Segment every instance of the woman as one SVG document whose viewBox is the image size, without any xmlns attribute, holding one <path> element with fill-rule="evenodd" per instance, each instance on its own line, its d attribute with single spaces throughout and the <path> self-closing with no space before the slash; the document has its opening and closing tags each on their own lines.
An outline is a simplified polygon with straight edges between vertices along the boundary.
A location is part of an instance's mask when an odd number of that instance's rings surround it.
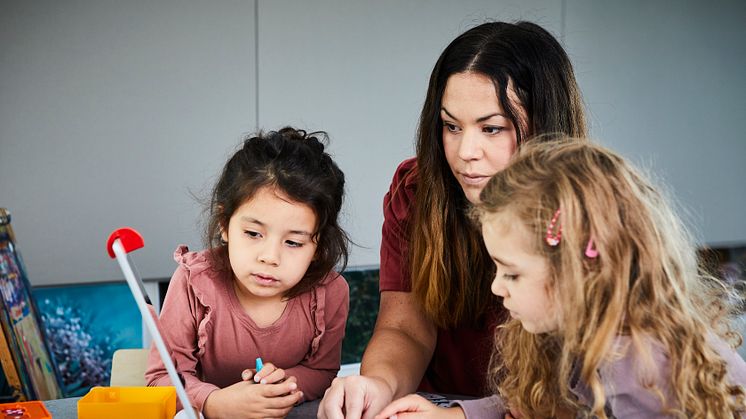
<svg viewBox="0 0 746 419">
<path fill-rule="evenodd" d="M 540 26 L 527 22 L 515 23 L 492 22 L 480 25 L 460 35 L 443 51 L 432 72 L 418 130 L 417 157 L 401 163 L 394 176 L 390 190 L 384 199 L 384 221 L 381 254 L 380 282 L 381 302 L 375 330 L 363 357 L 360 376 L 336 378 L 319 406 L 318 416 L 330 419 L 372 417 L 394 398 L 417 390 L 482 397 L 489 392 L 485 381 L 494 327 L 506 319 L 501 305 L 493 303 L 490 292 L 494 266 L 485 248 L 479 231 L 468 218 L 466 209 L 479 201 L 479 194 L 489 178 L 504 168 L 512 155 L 526 138 L 541 134 L 561 134 L 578 137 L 587 135 L 582 103 L 569 58 L 557 40 Z"/>
</svg>

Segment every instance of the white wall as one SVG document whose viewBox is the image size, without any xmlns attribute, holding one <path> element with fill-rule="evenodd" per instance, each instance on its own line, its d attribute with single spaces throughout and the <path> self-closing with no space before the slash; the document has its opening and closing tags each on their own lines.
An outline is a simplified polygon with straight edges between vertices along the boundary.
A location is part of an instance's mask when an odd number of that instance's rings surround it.
<svg viewBox="0 0 746 419">
<path fill-rule="evenodd" d="M 176 0 L 92 0 L 36 1 L 15 0 L 0 2 L 0 204 L 10 209 L 18 242 L 33 285 L 121 279 L 117 266 L 104 252 L 108 233 L 125 224 L 140 230 L 147 246 L 133 256 L 144 277 L 169 277 L 175 268 L 171 255 L 178 242 L 199 247 L 199 207 L 189 192 L 200 193 L 208 186 L 243 133 L 255 128 L 254 2 L 211 2 Z"/>
<path fill-rule="evenodd" d="M 244 134 L 258 127 L 272 129 L 288 123 L 330 133 L 332 151 L 349 180 L 344 224 L 360 247 L 354 248 L 350 265 L 377 265 L 380 237 L 382 197 L 398 162 L 413 153 L 414 132 L 429 74 L 439 53 L 455 35 L 488 18 L 504 20 L 527 19 L 541 23 L 565 41 L 587 103 L 595 137 L 662 174 L 684 206 L 692 210 L 704 241 L 715 243 L 746 241 L 746 224 L 741 214 L 746 202 L 741 180 L 746 178 L 746 141 L 738 123 L 746 111 L 746 25 L 746 5 L 742 2 L 596 2 L 592 0 L 542 1 L 307 1 L 92 1 L 11 0 L 0 3 L 0 205 L 10 208 L 18 241 L 33 285 L 120 279 L 116 264 L 105 256 L 104 243 L 110 231 L 122 225 L 134 226 L 145 236 L 146 247 L 135 254 L 134 259 L 144 277 L 169 277 L 174 267 L 170 255 L 178 242 L 200 248 L 200 206 L 190 193 L 205 196 L 222 164 Z"/>
<path fill-rule="evenodd" d="M 589 109 L 593 135 L 607 144 L 655 171 L 668 185 L 702 239 L 709 244 L 746 243 L 746 186 L 746 133 L 742 125 L 746 112 L 746 2 L 741 0 L 708 2 L 702 1 L 664 1 L 600 2 L 592 0 L 571 0 L 567 2 L 566 43 L 576 64 L 579 82 Z"/>
</svg>

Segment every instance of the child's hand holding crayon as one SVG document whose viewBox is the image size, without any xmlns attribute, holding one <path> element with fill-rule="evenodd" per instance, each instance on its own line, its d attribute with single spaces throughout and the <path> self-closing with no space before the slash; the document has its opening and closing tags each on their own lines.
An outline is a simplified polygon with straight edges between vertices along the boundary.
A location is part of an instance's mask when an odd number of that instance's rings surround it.
<svg viewBox="0 0 746 419">
<path fill-rule="evenodd" d="M 225 417 L 248 418 L 261 417 L 270 418 L 287 416 L 294 405 L 302 401 L 303 393 L 298 390 L 297 380 L 294 376 L 286 377 L 285 371 L 269 363 L 261 364 L 261 359 L 257 359 L 257 365 L 255 369 L 247 369 L 242 372 L 240 382 L 225 388 L 217 390 L 210 394 L 205 402 L 204 411 L 208 417 Z M 223 411 L 228 406 L 232 406 L 230 411 Z"/>
</svg>

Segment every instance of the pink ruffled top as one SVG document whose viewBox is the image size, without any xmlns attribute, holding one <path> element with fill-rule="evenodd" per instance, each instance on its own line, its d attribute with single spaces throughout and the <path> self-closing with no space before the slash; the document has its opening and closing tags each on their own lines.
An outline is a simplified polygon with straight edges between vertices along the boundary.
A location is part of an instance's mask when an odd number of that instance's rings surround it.
<svg viewBox="0 0 746 419">
<path fill-rule="evenodd" d="M 233 288 L 233 278 L 227 278 L 213 270 L 206 252 L 189 252 L 187 246 L 179 246 L 173 256 L 179 265 L 172 277 L 160 315 L 162 332 L 171 347 L 177 370 L 183 375 L 191 402 L 200 410 L 211 392 L 240 381 L 242 370 L 255 367 L 255 359 L 259 357 L 285 370 L 287 376 L 295 376 L 306 401 L 320 398 L 340 369 L 341 349 L 349 306 L 349 289 L 344 277 L 333 271 L 315 288 L 290 300 L 280 318 L 268 327 L 259 327 L 242 308 Z M 155 346 L 151 347 L 146 377 L 149 386 L 172 385 Z"/>
</svg>

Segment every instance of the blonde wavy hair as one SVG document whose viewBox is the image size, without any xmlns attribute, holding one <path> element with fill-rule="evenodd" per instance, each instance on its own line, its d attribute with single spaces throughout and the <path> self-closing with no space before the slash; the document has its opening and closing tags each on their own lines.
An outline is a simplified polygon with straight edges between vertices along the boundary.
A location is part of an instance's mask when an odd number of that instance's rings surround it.
<svg viewBox="0 0 746 419">
<path fill-rule="evenodd" d="M 497 329 L 489 376 L 492 389 L 503 396 L 510 406 L 528 417 L 554 417 L 564 411 L 576 411 L 606 419 L 604 386 L 598 374 L 600 367 L 629 350 L 635 351 L 643 361 L 637 376 L 643 386 L 659 398 L 667 413 L 679 417 L 718 418 L 733 417 L 744 410 L 744 388 L 726 382 L 726 363 L 710 344 L 717 335 L 737 347 L 741 337 L 731 329 L 726 320 L 731 313 L 729 289 L 699 267 L 694 243 L 666 200 L 640 172 L 615 153 L 585 140 L 565 139 L 551 142 L 530 142 L 521 148 L 508 167 L 496 175 L 484 189 L 474 214 L 480 221 L 488 214 L 510 210 L 532 231 L 535 251 L 546 257 L 550 266 L 550 290 L 561 308 L 562 331 L 548 334 L 532 334 L 523 330 L 519 321 L 513 320 Z M 661 348 L 670 362 L 670 376 L 662 378 L 671 382 L 669 400 L 653 383 L 658 371 L 653 359 L 653 347 Z M 593 406 L 580 406 L 568 391 L 575 365 L 580 366 L 579 377 L 593 392 Z M 561 243 L 553 248 L 544 242 L 548 224 L 558 208 L 562 209 L 559 219 L 562 230 Z M 595 259 L 584 256 L 586 245 L 592 236 L 599 254 Z M 614 345 L 619 335 L 629 336 L 630 348 L 620 348 Z"/>
</svg>

